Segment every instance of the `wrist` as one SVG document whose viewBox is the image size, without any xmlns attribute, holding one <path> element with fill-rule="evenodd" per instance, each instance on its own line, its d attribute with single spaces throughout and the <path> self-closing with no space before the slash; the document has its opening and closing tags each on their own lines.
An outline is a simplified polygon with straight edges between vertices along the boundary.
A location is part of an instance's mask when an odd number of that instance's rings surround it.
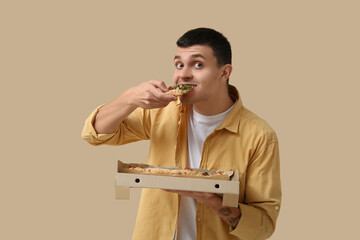
<svg viewBox="0 0 360 240">
<path fill-rule="evenodd" d="M 137 108 L 141 106 L 140 105 L 136 99 L 136 93 L 133 88 L 130 88 L 121 95 L 117 100 L 120 102 L 124 102 L 126 105 L 125 107 L 129 109 L 131 112 Z"/>
</svg>

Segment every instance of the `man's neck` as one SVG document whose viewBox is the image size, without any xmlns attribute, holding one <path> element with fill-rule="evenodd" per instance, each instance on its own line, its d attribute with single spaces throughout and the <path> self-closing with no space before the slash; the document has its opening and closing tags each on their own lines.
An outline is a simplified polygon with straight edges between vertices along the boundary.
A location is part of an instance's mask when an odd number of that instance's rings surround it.
<svg viewBox="0 0 360 240">
<path fill-rule="evenodd" d="M 216 115 L 220 113 L 224 112 L 231 107 L 234 103 L 231 99 L 229 95 L 228 93 L 224 98 L 219 98 L 223 100 L 216 99 L 215 101 L 211 102 L 205 102 L 192 104 L 195 111 L 203 115 L 211 116 L 212 115 Z"/>
</svg>

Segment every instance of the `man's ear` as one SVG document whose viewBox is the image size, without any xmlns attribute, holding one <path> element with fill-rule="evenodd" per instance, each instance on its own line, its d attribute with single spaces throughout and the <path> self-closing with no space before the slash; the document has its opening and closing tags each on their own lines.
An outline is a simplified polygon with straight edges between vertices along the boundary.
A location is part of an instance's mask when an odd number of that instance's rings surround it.
<svg viewBox="0 0 360 240">
<path fill-rule="evenodd" d="M 223 66 L 222 69 L 223 69 L 222 72 L 221 79 L 225 81 L 230 77 L 232 70 L 232 66 L 231 64 L 227 64 Z"/>
</svg>

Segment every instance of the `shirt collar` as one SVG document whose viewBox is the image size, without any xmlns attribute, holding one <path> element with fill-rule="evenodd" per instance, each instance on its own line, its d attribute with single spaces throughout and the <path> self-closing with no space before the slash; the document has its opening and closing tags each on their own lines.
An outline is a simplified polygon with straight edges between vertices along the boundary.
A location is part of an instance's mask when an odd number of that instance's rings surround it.
<svg viewBox="0 0 360 240">
<path fill-rule="evenodd" d="M 215 130 L 219 130 L 224 128 L 230 131 L 230 132 L 237 133 L 239 128 L 243 106 L 238 90 L 233 86 L 229 84 L 229 94 L 233 101 L 237 100 L 237 101 L 234 107 L 227 116 L 224 120 Z"/>
</svg>

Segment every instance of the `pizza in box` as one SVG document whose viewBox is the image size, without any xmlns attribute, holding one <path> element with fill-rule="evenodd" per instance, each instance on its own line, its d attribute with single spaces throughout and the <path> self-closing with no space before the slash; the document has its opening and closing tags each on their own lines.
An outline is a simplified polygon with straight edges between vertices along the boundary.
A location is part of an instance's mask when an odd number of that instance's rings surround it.
<svg viewBox="0 0 360 240">
<path fill-rule="evenodd" d="M 207 179 L 232 180 L 230 179 L 234 173 L 233 171 L 216 170 L 214 169 L 209 171 L 204 169 L 200 169 L 186 168 L 185 169 L 170 167 L 155 167 L 151 165 L 139 163 L 124 163 L 119 160 L 118 168 L 118 172 L 121 173 L 143 174 L 146 175 L 165 176 L 182 177 L 187 177 Z"/>
</svg>

